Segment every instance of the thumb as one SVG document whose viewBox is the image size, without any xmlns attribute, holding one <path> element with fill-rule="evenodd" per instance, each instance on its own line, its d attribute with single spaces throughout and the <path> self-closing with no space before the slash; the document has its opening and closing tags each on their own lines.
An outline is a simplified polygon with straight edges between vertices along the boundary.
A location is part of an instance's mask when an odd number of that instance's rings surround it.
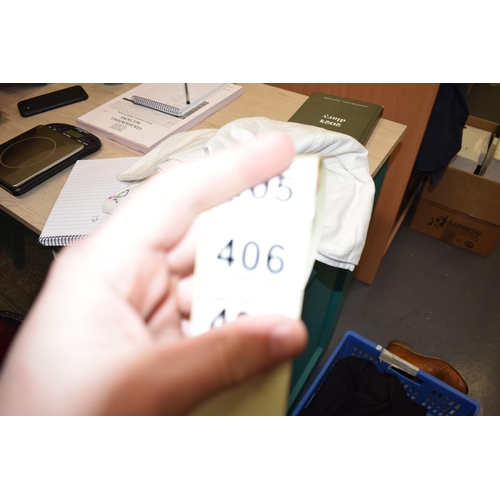
<svg viewBox="0 0 500 500">
<path fill-rule="evenodd" d="M 184 415 L 210 397 L 228 388 L 236 386 L 298 355 L 307 343 L 307 332 L 303 322 L 280 316 L 257 316 L 255 317 L 243 317 L 234 322 L 226 324 L 196 338 L 191 338 L 175 343 L 158 345 L 146 353 L 133 367 L 128 369 L 108 399 L 102 414 L 162 415 Z"/>
</svg>

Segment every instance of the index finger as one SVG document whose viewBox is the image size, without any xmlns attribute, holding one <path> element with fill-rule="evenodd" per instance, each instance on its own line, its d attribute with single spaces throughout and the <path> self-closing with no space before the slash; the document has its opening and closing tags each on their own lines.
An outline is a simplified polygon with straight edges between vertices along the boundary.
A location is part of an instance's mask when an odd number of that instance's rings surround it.
<svg viewBox="0 0 500 500">
<path fill-rule="evenodd" d="M 180 164 L 170 168 L 147 181 L 134 198 L 114 215 L 99 236 L 105 247 L 112 245 L 115 256 L 122 249 L 128 252 L 137 246 L 155 248 L 170 248 L 181 238 L 197 215 L 202 212 L 232 198 L 244 190 L 266 181 L 282 172 L 290 165 L 294 154 L 292 140 L 283 132 L 272 132 L 188 164 Z"/>
</svg>

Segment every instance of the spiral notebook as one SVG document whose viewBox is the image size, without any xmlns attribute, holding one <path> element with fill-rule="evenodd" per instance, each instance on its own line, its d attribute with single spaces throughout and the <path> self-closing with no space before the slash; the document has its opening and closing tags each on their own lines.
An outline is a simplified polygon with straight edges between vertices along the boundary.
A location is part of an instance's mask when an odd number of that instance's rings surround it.
<svg viewBox="0 0 500 500">
<path fill-rule="evenodd" d="M 39 244 L 46 246 L 68 246 L 88 236 L 105 223 L 110 216 L 102 211 L 103 202 L 110 196 L 119 190 L 127 187 L 131 183 L 117 181 L 117 175 L 133 165 L 138 159 L 137 157 L 127 158 L 99 159 L 95 160 L 80 160 L 75 163 L 55 203 L 39 238 Z"/>
<path fill-rule="evenodd" d="M 195 109 L 205 100 L 229 84 L 227 83 L 164 83 L 159 84 L 146 84 L 141 87 L 141 94 L 132 96 L 131 101 L 139 105 L 143 106 L 175 116 L 183 116 Z"/>
</svg>

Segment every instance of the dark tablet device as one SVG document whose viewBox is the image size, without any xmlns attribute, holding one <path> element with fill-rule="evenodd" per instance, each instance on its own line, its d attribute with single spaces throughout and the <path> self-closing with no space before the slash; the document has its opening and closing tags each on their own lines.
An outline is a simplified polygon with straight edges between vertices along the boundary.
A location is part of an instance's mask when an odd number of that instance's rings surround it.
<svg viewBox="0 0 500 500">
<path fill-rule="evenodd" d="M 101 143 L 99 138 L 87 131 L 67 124 L 54 123 L 49 125 L 40 125 L 0 145 L 0 185 L 15 196 L 22 195 L 77 161 L 100 149 Z"/>
<path fill-rule="evenodd" d="M 89 97 L 81 85 L 78 85 L 48 93 L 21 101 L 17 105 L 20 113 L 23 117 L 27 117 L 31 116 L 81 101 L 85 100 Z"/>
</svg>

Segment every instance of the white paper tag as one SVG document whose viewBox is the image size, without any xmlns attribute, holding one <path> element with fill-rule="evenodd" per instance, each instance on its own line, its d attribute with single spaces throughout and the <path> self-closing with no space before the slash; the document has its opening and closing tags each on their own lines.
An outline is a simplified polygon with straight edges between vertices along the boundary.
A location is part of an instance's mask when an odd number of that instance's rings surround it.
<svg viewBox="0 0 500 500">
<path fill-rule="evenodd" d="M 281 314 L 298 319 L 301 315 L 304 290 L 313 266 L 322 226 L 323 189 L 320 181 L 321 163 L 319 155 L 295 156 L 289 168 L 279 176 L 244 192 L 229 201 L 202 214 L 198 219 L 194 283 L 194 292 L 190 323 L 190 336 L 200 335 L 226 322 L 234 321 L 239 315 Z M 258 382 L 235 390 L 232 395 L 219 398 L 219 404 L 205 406 L 198 414 L 284 414 L 289 387 L 290 366 L 284 366 Z"/>
<path fill-rule="evenodd" d="M 319 156 L 297 156 L 287 170 L 283 174 L 244 192 L 231 200 L 202 214 L 198 222 L 194 293 L 190 329 L 191 335 L 198 335 L 225 322 L 233 321 L 240 315 L 281 314 L 294 318 L 300 318 L 304 289 L 313 265 L 317 239 L 313 233 L 320 233 L 320 227 L 316 199 L 320 168 Z"/>
</svg>

